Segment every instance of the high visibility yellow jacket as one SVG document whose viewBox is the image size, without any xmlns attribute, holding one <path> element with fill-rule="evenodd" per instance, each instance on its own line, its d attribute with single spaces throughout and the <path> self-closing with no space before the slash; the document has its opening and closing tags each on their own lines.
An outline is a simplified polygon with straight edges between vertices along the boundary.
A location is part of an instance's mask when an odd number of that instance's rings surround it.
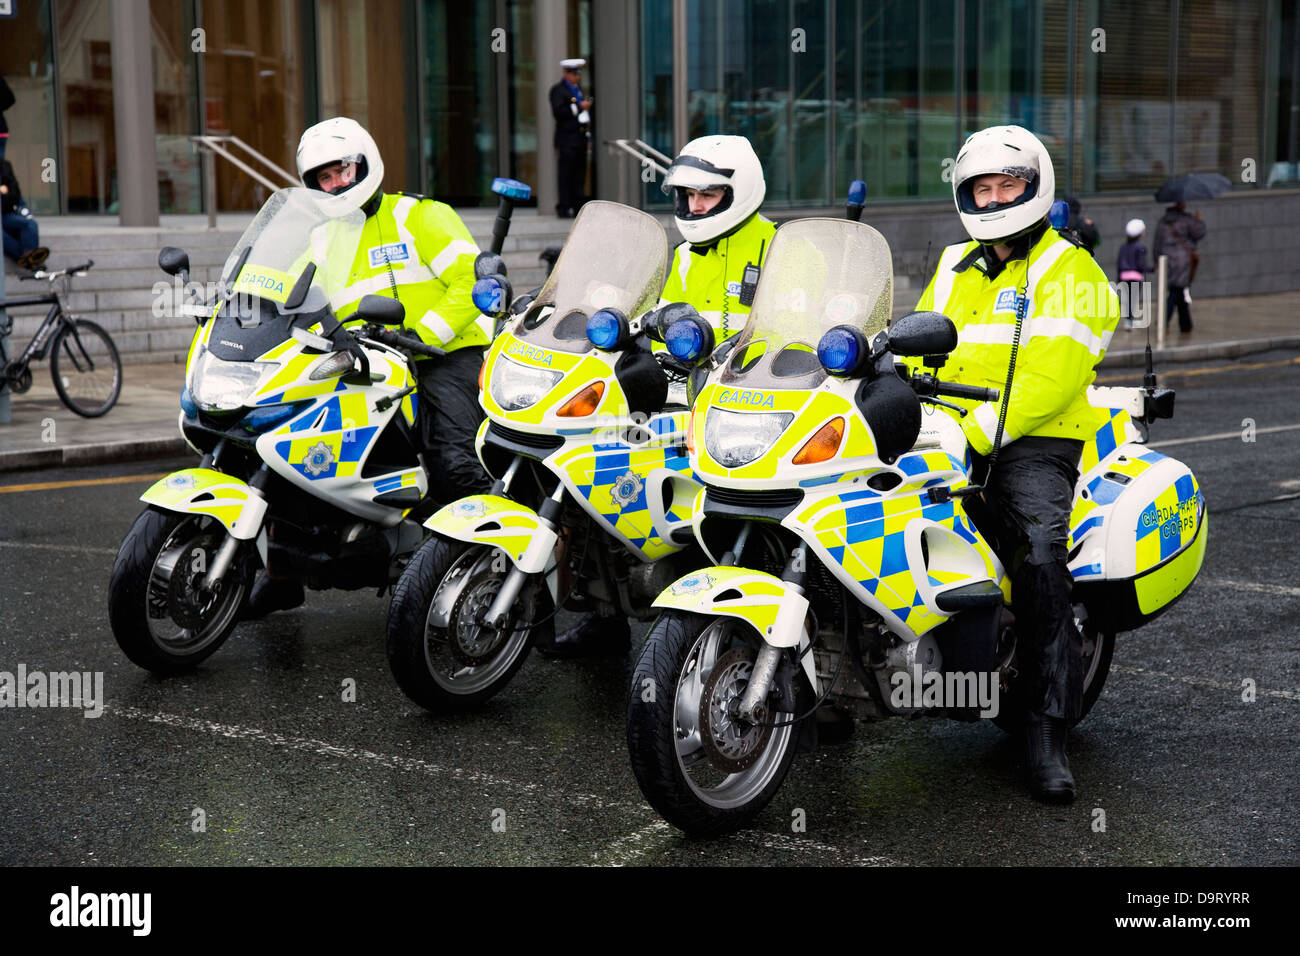
<svg viewBox="0 0 1300 956">
<path fill-rule="evenodd" d="M 751 264 L 760 267 L 776 229 L 776 224 L 756 213 L 734 232 L 709 246 L 693 246 L 686 241 L 676 247 L 660 303 L 687 302 L 714 327 L 716 340 L 720 342 L 741 330 L 748 318 L 750 306 L 741 304 L 739 299 L 745 266 Z"/>
<path fill-rule="evenodd" d="M 405 306 L 404 326 L 426 343 L 450 351 L 473 346 L 481 348 L 490 342 L 492 323 L 473 304 L 474 262 L 479 250 L 460 217 L 446 204 L 401 193 L 384 195 L 377 211 L 367 217 L 356 252 L 349 265 L 330 262 L 330 302 L 337 318 L 343 322 L 354 313 L 361 298 L 368 293 L 397 298 Z M 338 277 L 347 268 L 346 282 Z"/>
<path fill-rule="evenodd" d="M 1002 440 L 1003 446 L 1024 436 L 1090 439 L 1106 418 L 1105 412 L 1090 405 L 1085 396 L 1116 326 L 1120 312 L 1118 298 L 1091 254 L 1049 228 L 1028 243 L 1027 255 L 1011 257 L 990 280 L 988 264 L 974 241 L 948 246 L 942 254 L 934 276 L 916 306 L 917 311 L 935 310 L 946 314 L 957 326 L 959 344 L 939 373 L 941 379 L 1004 391 L 1016 324 L 1019 293 L 1028 295 Z M 952 400 L 973 410 L 960 421 L 973 450 L 986 455 L 992 450 L 1001 404 Z"/>
</svg>

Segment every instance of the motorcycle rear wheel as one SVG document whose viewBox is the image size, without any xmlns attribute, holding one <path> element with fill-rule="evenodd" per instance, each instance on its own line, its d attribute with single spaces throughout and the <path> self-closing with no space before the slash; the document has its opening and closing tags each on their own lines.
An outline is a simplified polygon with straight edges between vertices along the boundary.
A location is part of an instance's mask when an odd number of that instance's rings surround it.
<svg viewBox="0 0 1300 956">
<path fill-rule="evenodd" d="M 635 668 L 628 708 L 628 744 L 633 772 L 646 799 L 669 823 L 694 837 L 718 836 L 745 827 L 774 796 L 788 772 L 796 752 L 797 734 L 793 725 L 765 728 L 743 723 L 728 716 L 728 705 L 743 694 L 760 643 L 744 624 L 729 618 L 666 610 L 652 626 Z M 772 724 L 788 721 L 793 715 L 777 712 L 768 719 Z"/>
<path fill-rule="evenodd" d="M 499 549 L 435 536 L 424 543 L 411 560 L 394 592 L 387 623 L 387 654 L 391 670 L 400 688 L 414 702 L 434 713 L 454 713 L 474 709 L 503 688 L 522 665 L 534 641 L 554 627 L 553 619 L 529 626 L 550 617 L 554 605 L 542 576 L 526 583 L 514 607 L 514 620 L 504 635 L 477 624 L 477 617 L 487 610 L 512 566 Z M 449 628 L 430 623 L 437 599 L 452 588 Z"/>
<path fill-rule="evenodd" d="M 1113 656 L 1116 634 L 1100 631 L 1093 626 L 1080 606 L 1076 606 L 1076 622 L 1083 637 L 1083 690 L 1079 716 L 1070 724 L 1075 727 L 1087 716 L 1103 690 Z M 1028 717 L 1022 693 L 1017 693 L 1019 683 L 1018 676 L 1014 674 L 1017 661 L 1013 650 L 1009 666 L 1013 674 L 1009 689 L 1000 694 L 999 711 L 993 718 L 994 723 L 1007 734 L 1018 735 L 1023 732 Z"/>
<path fill-rule="evenodd" d="M 176 513 L 151 506 L 142 511 L 123 540 L 113 568 L 109 586 L 109 617 L 114 636 L 122 651 L 135 664 L 157 674 L 172 674 L 192 668 L 215 652 L 232 632 L 252 581 L 254 561 L 247 545 L 243 545 L 215 591 L 208 593 L 199 586 L 227 533 L 222 525 L 210 516 Z"/>
</svg>

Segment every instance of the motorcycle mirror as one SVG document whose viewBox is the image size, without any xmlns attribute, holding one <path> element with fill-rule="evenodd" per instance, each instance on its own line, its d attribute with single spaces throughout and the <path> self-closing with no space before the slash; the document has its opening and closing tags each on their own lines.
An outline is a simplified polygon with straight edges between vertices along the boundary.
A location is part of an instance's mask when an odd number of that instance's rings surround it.
<svg viewBox="0 0 1300 956">
<path fill-rule="evenodd" d="M 918 356 L 946 355 L 957 347 L 958 338 L 955 326 L 949 318 L 941 313 L 929 311 L 908 313 L 893 322 L 888 331 L 889 348 L 895 355 Z"/>
<path fill-rule="evenodd" d="M 496 253 L 488 252 L 482 252 L 475 258 L 474 272 L 476 280 L 493 275 L 506 275 L 507 267 L 502 257 Z"/>
<path fill-rule="evenodd" d="M 480 278 L 474 284 L 471 295 L 474 305 L 484 314 L 494 318 L 500 318 L 508 314 L 508 310 L 512 295 L 512 289 L 507 279 L 499 273 Z"/>
<path fill-rule="evenodd" d="M 384 296 L 371 294 L 363 296 L 356 311 L 357 317 L 376 324 L 388 326 L 398 326 L 402 324 L 405 314 L 405 309 L 401 302 Z"/>
<path fill-rule="evenodd" d="M 158 264 L 161 270 L 170 275 L 175 276 L 182 272 L 188 272 L 190 268 L 188 256 L 184 250 L 176 247 L 166 246 L 159 251 Z"/>
</svg>

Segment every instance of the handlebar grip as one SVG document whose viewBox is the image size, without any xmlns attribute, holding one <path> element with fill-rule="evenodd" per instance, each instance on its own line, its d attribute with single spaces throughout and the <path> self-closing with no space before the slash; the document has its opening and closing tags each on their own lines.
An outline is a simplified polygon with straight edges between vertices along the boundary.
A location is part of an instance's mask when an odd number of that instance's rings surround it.
<svg viewBox="0 0 1300 956">
<path fill-rule="evenodd" d="M 934 394 L 976 401 L 995 402 L 1000 399 L 1000 390 L 996 389 L 977 387 L 948 382 L 938 382 Z"/>
</svg>

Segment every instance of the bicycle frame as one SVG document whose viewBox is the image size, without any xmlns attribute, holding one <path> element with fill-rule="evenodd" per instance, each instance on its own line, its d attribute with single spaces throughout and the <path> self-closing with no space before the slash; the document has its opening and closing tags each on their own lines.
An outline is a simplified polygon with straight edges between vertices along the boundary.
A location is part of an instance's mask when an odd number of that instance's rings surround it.
<svg viewBox="0 0 1300 956">
<path fill-rule="evenodd" d="M 51 340 L 51 333 L 64 319 L 61 302 L 58 293 L 51 292 L 46 294 L 19 299 L 0 300 L 0 311 L 6 311 L 13 308 L 28 306 L 49 304 L 51 307 L 33 338 L 16 361 L 24 364 L 44 359 L 48 344 Z M 0 343 L 0 351 L 4 347 Z"/>
</svg>

